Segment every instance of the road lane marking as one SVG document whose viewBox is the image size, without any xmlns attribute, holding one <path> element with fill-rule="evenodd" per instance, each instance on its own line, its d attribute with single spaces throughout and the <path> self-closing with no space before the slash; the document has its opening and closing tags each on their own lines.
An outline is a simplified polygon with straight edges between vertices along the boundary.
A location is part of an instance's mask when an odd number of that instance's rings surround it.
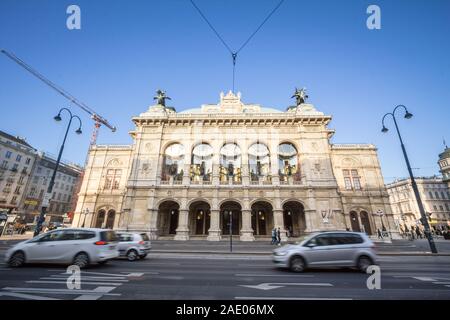
<svg viewBox="0 0 450 320">
<path fill-rule="evenodd" d="M 301 297 L 234 297 L 234 299 L 239 300 L 354 300 L 351 298 L 319 298 Z"/>
<path fill-rule="evenodd" d="M 41 296 L 31 295 L 22 293 L 8 292 L 0 292 L 0 296 L 8 296 L 20 298 L 24 299 L 35 300 L 59 300 L 61 299 L 47 297 Z"/>
<path fill-rule="evenodd" d="M 334 285 L 330 283 L 260 283 L 262 284 L 254 285 L 240 285 L 238 286 L 244 287 L 262 290 L 269 290 L 281 288 L 287 286 L 308 286 L 327 287 L 331 287 Z"/>
<path fill-rule="evenodd" d="M 117 287 L 98 287 L 92 290 L 80 290 L 60 289 L 38 288 L 30 288 L 10 287 L 6 287 L 1 290 L 21 292 L 29 292 L 55 294 L 76 294 L 74 295 L 93 294 L 98 295 L 100 292 L 102 295 L 115 296 L 119 296 L 122 294 L 107 293 Z"/>
<path fill-rule="evenodd" d="M 128 272 L 122 272 L 122 274 L 103 273 L 97 272 L 93 272 L 81 271 L 82 276 L 84 274 L 90 275 L 88 274 L 97 275 L 103 275 L 113 277 L 139 277 L 143 275 L 144 275 L 144 273 Z M 68 273 L 64 273 L 62 274 L 66 274 Z M 151 273 L 153 272 L 148 272 Z M 127 274 L 124 274 L 125 273 Z"/>
<path fill-rule="evenodd" d="M 129 282 L 129 280 L 125 279 L 98 279 L 94 277 L 81 277 L 81 281 L 93 281 L 98 280 L 106 282 Z M 69 278 L 67 277 L 41 277 L 40 280 L 66 280 Z"/>
<path fill-rule="evenodd" d="M 92 276 L 81 274 L 80 276 L 83 278 L 89 279 L 93 279 L 118 280 L 126 280 L 127 277 L 110 277 L 96 276 Z M 70 274 L 66 273 L 63 273 L 59 274 L 54 274 L 49 277 L 59 277 L 70 276 Z"/>
<path fill-rule="evenodd" d="M 240 277 L 288 277 L 292 278 L 301 277 L 306 277 L 310 278 L 315 276 L 312 275 L 297 275 L 293 276 L 293 275 L 280 274 L 276 275 L 277 274 L 272 275 L 260 274 L 235 274 L 235 276 Z"/>
<path fill-rule="evenodd" d="M 119 286 L 123 284 L 123 283 L 102 282 L 90 282 L 81 280 L 81 285 L 87 285 L 114 286 Z M 26 281 L 26 283 L 33 283 L 52 284 L 67 284 L 67 281 L 51 281 L 33 280 L 29 280 L 31 281 Z"/>
<path fill-rule="evenodd" d="M 414 279 L 422 281 L 429 282 L 438 281 L 434 278 L 428 277 L 413 277 Z"/>
</svg>

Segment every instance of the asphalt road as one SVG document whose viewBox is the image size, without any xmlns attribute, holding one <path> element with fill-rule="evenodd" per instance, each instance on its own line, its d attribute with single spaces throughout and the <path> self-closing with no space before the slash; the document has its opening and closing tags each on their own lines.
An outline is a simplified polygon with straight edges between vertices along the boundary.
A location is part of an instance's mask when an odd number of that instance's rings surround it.
<svg viewBox="0 0 450 320">
<path fill-rule="evenodd" d="M 368 290 L 366 283 L 369 275 L 351 270 L 313 270 L 298 274 L 274 268 L 268 256 L 231 256 L 225 258 L 221 255 L 203 254 L 152 254 L 145 259 L 138 261 L 114 260 L 103 266 L 94 266 L 81 272 L 81 290 L 68 290 L 66 281 L 69 275 L 64 267 L 47 265 L 26 266 L 18 269 L 10 269 L 1 261 L 0 266 L 0 299 L 91 299 L 167 299 L 171 300 L 210 299 L 218 300 L 277 299 L 307 300 L 314 299 L 450 299 L 450 257 L 414 256 L 384 256 L 380 258 L 381 266 L 381 289 Z M 5 247 L 0 247 L 0 254 L 2 257 Z"/>
</svg>

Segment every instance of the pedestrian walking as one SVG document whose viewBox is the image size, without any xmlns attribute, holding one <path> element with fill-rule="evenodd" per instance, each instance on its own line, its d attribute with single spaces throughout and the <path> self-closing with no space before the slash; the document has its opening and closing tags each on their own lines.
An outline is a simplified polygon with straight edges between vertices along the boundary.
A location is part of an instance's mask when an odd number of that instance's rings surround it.
<svg viewBox="0 0 450 320">
<path fill-rule="evenodd" d="M 277 233 L 277 244 L 280 245 L 281 243 L 281 232 L 280 228 L 278 228 Z"/>
<path fill-rule="evenodd" d="M 277 232 L 275 226 L 272 230 L 271 235 L 272 239 L 271 244 L 273 245 L 277 243 Z"/>
<path fill-rule="evenodd" d="M 380 229 L 379 228 L 377 229 L 378 239 L 383 239 L 383 235 Z"/>
</svg>

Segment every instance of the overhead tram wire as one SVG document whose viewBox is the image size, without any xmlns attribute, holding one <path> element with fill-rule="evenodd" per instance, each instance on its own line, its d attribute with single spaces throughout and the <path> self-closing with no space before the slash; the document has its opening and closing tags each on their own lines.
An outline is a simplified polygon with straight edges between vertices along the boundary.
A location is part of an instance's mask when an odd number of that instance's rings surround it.
<svg viewBox="0 0 450 320">
<path fill-rule="evenodd" d="M 219 33 L 201 10 L 196 4 L 194 0 L 190 0 L 191 3 L 208 25 L 232 56 L 233 70 L 233 79 L 232 83 L 233 93 L 235 90 L 235 76 L 236 62 L 239 51 L 240 53 L 244 49 L 251 40 L 259 31 L 263 26 L 278 9 L 282 4 L 285 0 L 280 0 L 278 4 L 274 8 L 266 17 L 262 22 L 256 29 L 239 48 L 237 51 L 233 51 L 227 43 Z"/>
</svg>

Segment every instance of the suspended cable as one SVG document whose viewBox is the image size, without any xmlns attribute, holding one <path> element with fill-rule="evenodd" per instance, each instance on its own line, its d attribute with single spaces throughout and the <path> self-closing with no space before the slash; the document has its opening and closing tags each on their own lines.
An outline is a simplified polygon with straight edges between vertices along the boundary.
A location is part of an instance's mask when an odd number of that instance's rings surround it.
<svg viewBox="0 0 450 320">
<path fill-rule="evenodd" d="M 278 9 L 282 4 L 284 1 L 285 0 L 281 0 L 277 5 L 269 14 L 263 21 L 259 26 L 250 36 L 245 42 L 237 51 L 236 53 L 239 53 L 250 41 L 258 32 L 262 27 L 270 18 Z"/>
<path fill-rule="evenodd" d="M 200 9 L 195 3 L 193 0 L 190 0 L 191 3 L 195 8 L 201 16 L 209 26 L 219 39 L 231 54 L 233 54 L 233 52 L 229 46 L 209 21 Z"/>
<path fill-rule="evenodd" d="M 233 51 L 223 38 L 214 27 L 201 10 L 195 3 L 194 0 L 190 0 L 191 3 L 218 38 L 226 48 L 232 56 L 233 70 L 233 76 L 232 83 L 233 93 L 235 90 L 235 75 L 236 63 L 237 57 L 239 52 L 244 49 L 251 40 L 258 32 L 263 26 L 278 9 L 282 4 L 285 0 L 280 0 L 278 4 L 274 8 L 266 17 L 262 22 L 256 29 L 239 48 L 237 51 Z"/>
</svg>

